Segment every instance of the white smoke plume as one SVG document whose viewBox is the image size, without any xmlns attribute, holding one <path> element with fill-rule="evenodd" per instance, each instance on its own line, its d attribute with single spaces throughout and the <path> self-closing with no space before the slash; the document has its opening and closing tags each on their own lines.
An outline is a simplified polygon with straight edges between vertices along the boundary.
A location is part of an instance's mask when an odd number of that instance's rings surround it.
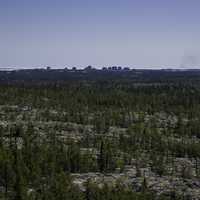
<svg viewBox="0 0 200 200">
<path fill-rule="evenodd" d="M 200 68 L 200 55 L 194 54 L 184 54 L 184 55 L 181 59 L 181 68 L 190 68 L 188 69 L 193 68 Z"/>
</svg>

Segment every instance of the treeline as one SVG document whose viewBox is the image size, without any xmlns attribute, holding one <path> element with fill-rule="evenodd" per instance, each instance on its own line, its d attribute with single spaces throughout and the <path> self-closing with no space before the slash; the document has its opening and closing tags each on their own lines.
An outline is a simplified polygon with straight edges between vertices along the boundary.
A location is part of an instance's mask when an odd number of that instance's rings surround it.
<svg viewBox="0 0 200 200">
<path fill-rule="evenodd" d="M 94 114 L 100 111 L 113 120 L 116 125 L 124 123 L 123 119 L 128 112 L 135 111 L 153 113 L 163 111 L 169 113 L 176 114 L 177 116 L 182 115 L 192 118 L 199 117 L 200 87 L 195 84 L 177 84 L 163 85 L 157 83 L 151 86 L 143 86 L 142 84 L 135 85 L 130 81 L 127 83 L 115 81 L 99 82 L 89 82 L 85 81 L 76 83 L 72 82 L 60 83 L 54 83 L 39 85 L 26 85 L 26 83 L 17 85 L 0 85 L 0 105 L 8 104 L 11 105 L 27 106 L 35 108 L 55 109 L 59 111 L 66 111 L 65 120 L 81 122 L 90 123 L 90 119 L 87 119 L 87 115 Z"/>
</svg>

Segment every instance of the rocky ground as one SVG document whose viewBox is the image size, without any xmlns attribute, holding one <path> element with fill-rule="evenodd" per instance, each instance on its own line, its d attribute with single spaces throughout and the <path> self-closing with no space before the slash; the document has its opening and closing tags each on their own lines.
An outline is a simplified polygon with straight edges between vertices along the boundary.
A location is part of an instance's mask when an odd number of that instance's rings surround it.
<svg viewBox="0 0 200 200">
<path fill-rule="evenodd" d="M 95 183 L 100 187 L 104 184 L 107 184 L 113 186 L 118 182 L 122 183 L 123 187 L 133 188 L 132 189 L 137 192 L 141 191 L 144 185 L 144 179 L 146 184 L 145 186 L 148 191 L 154 192 L 158 195 L 170 196 L 174 194 L 183 196 L 187 199 L 196 200 L 200 200 L 200 179 L 198 178 L 188 179 L 179 177 L 171 176 L 164 176 L 160 177 L 154 173 L 150 172 L 148 168 L 141 168 L 140 171 L 144 174 L 138 177 L 136 167 L 126 166 L 125 172 L 121 173 L 110 173 L 106 174 L 98 173 L 73 174 L 72 175 L 74 184 L 78 185 L 84 192 L 85 188 L 85 183 L 88 181 Z"/>
</svg>

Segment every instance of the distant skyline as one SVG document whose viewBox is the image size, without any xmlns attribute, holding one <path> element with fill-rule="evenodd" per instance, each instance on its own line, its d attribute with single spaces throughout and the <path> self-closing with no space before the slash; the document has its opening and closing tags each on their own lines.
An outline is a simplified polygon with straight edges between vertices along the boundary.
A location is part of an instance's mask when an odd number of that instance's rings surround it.
<svg viewBox="0 0 200 200">
<path fill-rule="evenodd" d="M 199 0 L 5 0 L 1 0 L 0 5 L 0 68 L 11 67 L 28 68 L 50 66 L 55 68 L 76 66 L 82 68 L 88 65 L 99 67 L 116 65 L 137 68 L 192 67 L 200 66 L 200 2 Z"/>
</svg>

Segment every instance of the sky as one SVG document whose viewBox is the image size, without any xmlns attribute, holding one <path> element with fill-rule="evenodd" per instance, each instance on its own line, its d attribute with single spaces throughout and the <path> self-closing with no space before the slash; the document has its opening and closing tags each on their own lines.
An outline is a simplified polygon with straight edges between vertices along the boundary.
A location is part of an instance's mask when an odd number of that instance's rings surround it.
<svg viewBox="0 0 200 200">
<path fill-rule="evenodd" d="M 80 68 L 89 65 L 99 67 L 116 65 L 121 66 L 128 66 L 134 68 L 144 68 L 183 67 L 200 65 L 200 1 L 198 0 L 0 0 L 0 68 L 7 67 L 28 68 L 50 66 L 57 68 L 70 67 L 76 66 Z"/>
</svg>

